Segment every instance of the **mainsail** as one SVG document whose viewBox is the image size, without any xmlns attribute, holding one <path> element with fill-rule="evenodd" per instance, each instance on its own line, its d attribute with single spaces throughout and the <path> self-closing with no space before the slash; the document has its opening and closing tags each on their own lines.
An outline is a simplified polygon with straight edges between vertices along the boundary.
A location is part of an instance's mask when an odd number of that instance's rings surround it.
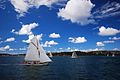
<svg viewBox="0 0 120 80">
<path fill-rule="evenodd" d="M 71 58 L 77 58 L 78 57 L 76 53 L 77 52 L 73 52 Z"/>
<path fill-rule="evenodd" d="M 40 44 L 36 37 L 36 35 L 31 41 L 28 48 L 27 53 L 25 57 L 25 61 L 34 61 L 47 62 L 51 62 L 52 61 L 46 54 L 46 53 Z"/>
</svg>

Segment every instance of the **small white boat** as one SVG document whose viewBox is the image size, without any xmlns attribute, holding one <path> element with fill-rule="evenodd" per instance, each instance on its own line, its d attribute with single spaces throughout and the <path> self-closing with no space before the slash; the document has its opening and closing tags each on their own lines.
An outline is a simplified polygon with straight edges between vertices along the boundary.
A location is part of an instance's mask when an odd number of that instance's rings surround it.
<svg viewBox="0 0 120 80">
<path fill-rule="evenodd" d="M 75 51 L 72 53 L 71 59 L 72 58 L 78 58 L 78 57 Z"/>
<path fill-rule="evenodd" d="M 49 56 L 49 57 L 53 57 L 52 53 L 50 51 Z"/>
<path fill-rule="evenodd" d="M 116 55 L 112 54 L 112 58 L 113 57 Z"/>
<path fill-rule="evenodd" d="M 109 54 L 106 55 L 109 56 Z"/>
<path fill-rule="evenodd" d="M 34 37 L 31 41 L 28 48 L 25 58 L 24 64 L 22 65 L 47 65 L 49 61 L 50 63 L 52 60 L 47 56 L 45 51 L 40 44 L 37 38 L 36 37 L 35 35 Z"/>
</svg>

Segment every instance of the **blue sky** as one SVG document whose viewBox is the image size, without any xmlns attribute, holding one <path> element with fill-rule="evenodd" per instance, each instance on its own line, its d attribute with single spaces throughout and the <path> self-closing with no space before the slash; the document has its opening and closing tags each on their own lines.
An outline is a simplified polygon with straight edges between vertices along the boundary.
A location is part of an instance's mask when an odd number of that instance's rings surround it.
<svg viewBox="0 0 120 80">
<path fill-rule="evenodd" d="M 19 53 L 25 53 L 29 42 L 33 35 L 36 35 L 42 45 L 46 51 L 66 51 L 79 50 L 83 51 L 100 50 L 120 50 L 120 39 L 120 1 L 118 0 L 0 0 L 0 52 Z"/>
</svg>

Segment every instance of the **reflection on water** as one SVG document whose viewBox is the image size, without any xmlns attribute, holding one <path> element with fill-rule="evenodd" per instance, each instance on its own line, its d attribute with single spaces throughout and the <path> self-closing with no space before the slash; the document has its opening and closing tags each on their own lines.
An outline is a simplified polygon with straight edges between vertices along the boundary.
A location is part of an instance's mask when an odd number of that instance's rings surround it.
<svg viewBox="0 0 120 80">
<path fill-rule="evenodd" d="M 53 62 L 51 63 L 47 66 L 32 66 L 18 65 L 21 64 L 23 61 L 24 57 L 17 57 L 13 56 L 15 57 L 0 57 L 0 80 L 119 80 L 120 74 L 120 57 L 114 57 L 96 56 L 81 56 L 81 57 L 76 59 L 72 59 L 69 57 L 63 56 L 65 57 L 61 57 L 55 56 L 57 57 L 52 57 Z"/>
</svg>

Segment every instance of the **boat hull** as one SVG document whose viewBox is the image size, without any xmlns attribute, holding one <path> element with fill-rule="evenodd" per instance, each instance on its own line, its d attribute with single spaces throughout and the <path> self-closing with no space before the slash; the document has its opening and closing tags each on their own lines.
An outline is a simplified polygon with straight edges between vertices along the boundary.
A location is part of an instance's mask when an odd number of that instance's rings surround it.
<svg viewBox="0 0 120 80">
<path fill-rule="evenodd" d="M 45 66 L 43 65 L 48 65 L 48 63 L 44 63 L 34 64 L 27 64 L 25 63 L 20 65 L 32 66 L 43 66 L 41 65 Z"/>
<path fill-rule="evenodd" d="M 73 59 L 79 58 L 77 57 L 70 57 Z"/>
</svg>

